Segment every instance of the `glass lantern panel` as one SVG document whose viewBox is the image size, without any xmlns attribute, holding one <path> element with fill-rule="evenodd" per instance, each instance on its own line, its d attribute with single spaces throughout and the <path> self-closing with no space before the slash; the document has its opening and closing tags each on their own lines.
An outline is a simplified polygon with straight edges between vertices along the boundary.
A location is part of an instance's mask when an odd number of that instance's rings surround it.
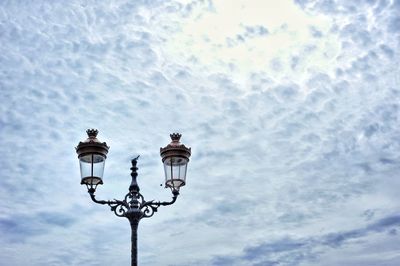
<svg viewBox="0 0 400 266">
<path fill-rule="evenodd" d="M 184 185 L 185 184 L 187 165 L 188 161 L 186 158 L 178 157 L 170 157 L 172 158 L 167 158 L 164 162 L 164 168 L 166 180 L 165 179 L 166 185 L 166 186 L 170 187 L 174 189 L 179 189 L 179 187 Z"/>
<path fill-rule="evenodd" d="M 93 171 L 92 177 L 93 176 L 102 178 L 104 173 L 105 158 L 103 156 L 95 154 L 94 156 Z"/>
<path fill-rule="evenodd" d="M 79 158 L 80 163 L 80 167 L 81 175 L 82 178 L 91 176 L 91 171 L 92 167 L 91 160 L 91 155 L 86 155 Z"/>
<path fill-rule="evenodd" d="M 101 155 L 97 154 L 89 154 L 79 158 L 80 160 L 80 166 L 82 181 L 82 183 L 91 185 L 95 185 L 100 183 L 102 179 L 104 171 L 105 158 Z"/>
</svg>

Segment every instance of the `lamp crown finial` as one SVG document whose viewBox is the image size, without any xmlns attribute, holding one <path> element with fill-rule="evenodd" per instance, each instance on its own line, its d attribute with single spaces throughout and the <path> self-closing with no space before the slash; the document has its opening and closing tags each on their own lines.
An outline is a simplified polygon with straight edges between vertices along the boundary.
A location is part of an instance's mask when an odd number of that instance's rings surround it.
<svg viewBox="0 0 400 266">
<path fill-rule="evenodd" d="M 88 134 L 89 138 L 96 138 L 98 133 L 98 130 L 96 129 L 87 129 L 86 133 Z"/>
<path fill-rule="evenodd" d="M 174 142 L 179 142 L 180 139 L 182 135 L 178 133 L 172 133 L 171 135 L 170 133 L 171 140 Z"/>
</svg>

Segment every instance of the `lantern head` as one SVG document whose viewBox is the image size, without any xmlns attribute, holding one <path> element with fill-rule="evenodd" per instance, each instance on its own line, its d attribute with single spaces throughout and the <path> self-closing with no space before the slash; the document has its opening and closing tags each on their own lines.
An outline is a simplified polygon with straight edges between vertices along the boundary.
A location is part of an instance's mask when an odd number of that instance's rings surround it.
<svg viewBox="0 0 400 266">
<path fill-rule="evenodd" d="M 177 133 L 170 134 L 172 142 L 165 147 L 160 149 L 160 156 L 162 157 L 162 161 L 164 165 L 165 177 L 165 187 L 169 187 L 174 192 L 178 192 L 180 188 L 186 184 L 186 179 L 187 167 L 191 153 L 191 149 L 180 143 L 181 134 Z"/>
<path fill-rule="evenodd" d="M 101 142 L 96 138 L 99 130 L 93 129 L 87 129 L 88 138 L 84 141 L 79 143 L 76 150 L 80 164 L 81 180 L 81 184 L 85 184 L 89 188 L 96 188 L 98 184 L 103 184 L 103 175 L 106 156 L 108 152 L 109 148 L 105 142 Z"/>
</svg>

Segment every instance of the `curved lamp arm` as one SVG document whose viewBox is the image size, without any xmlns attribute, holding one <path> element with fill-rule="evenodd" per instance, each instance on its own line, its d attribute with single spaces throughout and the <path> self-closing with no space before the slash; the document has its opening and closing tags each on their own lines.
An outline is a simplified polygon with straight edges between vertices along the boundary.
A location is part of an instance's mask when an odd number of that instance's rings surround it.
<svg viewBox="0 0 400 266">
<path fill-rule="evenodd" d="M 140 206 L 140 210 L 141 210 L 143 214 L 141 218 L 148 218 L 153 216 L 156 211 L 157 213 L 158 208 L 161 206 L 166 206 L 171 205 L 176 202 L 179 192 L 175 190 L 174 189 L 172 200 L 168 202 L 161 202 L 147 201 L 149 202 L 144 201 Z"/>
<path fill-rule="evenodd" d="M 149 201 L 145 201 L 143 196 L 138 192 L 134 193 L 131 191 L 126 195 L 124 200 L 119 200 L 115 199 L 111 201 L 109 200 L 97 200 L 95 197 L 95 189 L 89 187 L 88 192 L 93 202 L 104 205 L 108 205 L 115 214 L 120 217 L 126 217 L 126 213 L 131 211 L 135 211 L 140 213 L 140 218 L 148 218 L 154 215 L 157 211 L 160 206 L 166 206 L 171 205 L 176 202 L 179 192 L 176 190 L 173 191 L 173 196 L 171 201 L 165 201 L 161 202 L 159 201 L 155 202 L 154 200 Z"/>
<path fill-rule="evenodd" d="M 125 196 L 123 200 L 97 200 L 95 197 L 95 187 L 88 188 L 88 192 L 93 202 L 104 205 L 108 205 L 115 214 L 120 217 L 125 217 L 129 219 L 131 216 L 139 220 L 142 218 L 148 218 L 154 215 L 154 214 L 160 206 L 166 206 L 171 205 L 176 202 L 179 192 L 177 189 L 172 191 L 173 196 L 171 201 L 156 202 L 153 200 L 149 201 L 145 201 L 143 195 L 139 192 L 140 190 L 136 180 L 137 176 L 137 162 L 139 156 L 131 160 L 132 164 L 131 171 L 132 181 L 130 186 L 129 191 Z M 131 213 L 135 213 L 134 217 Z"/>
<path fill-rule="evenodd" d="M 111 209 L 115 214 L 116 215 L 120 217 L 125 217 L 125 214 L 128 209 L 129 209 L 129 205 L 125 200 L 123 201 L 114 199 L 113 201 L 107 200 L 96 200 L 94 192 L 96 191 L 92 188 L 91 188 L 87 190 L 93 202 L 104 205 L 109 205 Z"/>
</svg>

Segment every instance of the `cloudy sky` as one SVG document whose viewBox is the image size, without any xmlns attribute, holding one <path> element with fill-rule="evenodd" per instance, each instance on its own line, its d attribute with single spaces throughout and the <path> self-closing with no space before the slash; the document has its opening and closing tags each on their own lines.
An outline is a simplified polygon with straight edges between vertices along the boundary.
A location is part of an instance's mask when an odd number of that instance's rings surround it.
<svg viewBox="0 0 400 266">
<path fill-rule="evenodd" d="M 142 220 L 139 229 L 139 262 L 144 266 L 303 265 L 365 265 L 400 266 L 400 54 L 400 0 L 326 0 L 318 1 L 296 0 L 218 0 L 22 1 L 0 1 L 0 265 L 130 265 L 130 228 L 127 219 L 114 216 L 107 207 L 94 204 L 80 184 L 79 166 L 74 147 L 86 137 L 86 128 L 98 128 L 100 140 L 111 146 L 105 169 L 104 185 L 97 190 L 98 199 L 123 198 L 130 183 L 130 159 L 139 154 L 139 184 L 146 199 L 170 200 L 170 191 L 160 187 L 164 177 L 158 149 L 170 142 L 169 133 L 180 132 L 184 143 L 193 148 L 186 185 L 174 205 L 162 208 L 152 219 Z"/>
</svg>

